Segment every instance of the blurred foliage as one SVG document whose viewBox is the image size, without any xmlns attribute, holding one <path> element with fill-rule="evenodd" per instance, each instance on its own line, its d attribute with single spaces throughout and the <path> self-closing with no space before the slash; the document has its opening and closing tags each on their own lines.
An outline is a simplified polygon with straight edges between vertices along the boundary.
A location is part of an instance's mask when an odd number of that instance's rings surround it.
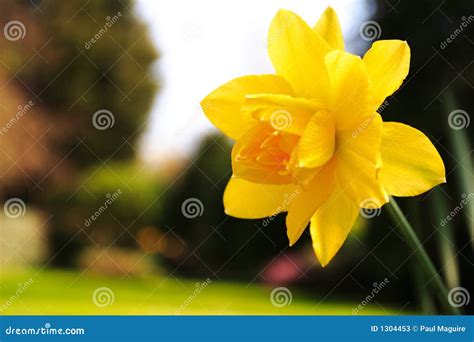
<svg viewBox="0 0 474 342">
<path fill-rule="evenodd" d="M 51 237 L 54 251 L 61 252 L 54 260 L 61 265 L 70 265 L 75 264 L 76 258 L 85 246 L 108 248 L 112 245 L 116 247 L 128 247 L 139 248 L 138 242 L 135 237 L 139 229 L 151 224 L 155 215 L 161 215 L 163 203 L 156 196 L 163 190 L 163 186 L 156 175 L 137 163 L 128 161 L 111 163 L 90 169 L 86 169 L 69 187 L 64 188 L 58 187 L 50 193 L 50 197 L 48 201 L 48 211 L 55 213 L 51 220 L 54 228 Z M 70 238 L 75 237 L 65 252 L 61 249 Z"/>
<path fill-rule="evenodd" d="M 91 194 L 98 196 L 116 193 L 119 189 L 121 192 L 121 201 L 117 201 L 116 206 L 118 215 L 126 215 L 126 211 L 132 211 L 138 213 L 143 212 L 141 216 L 148 221 L 151 217 L 149 212 L 143 210 L 148 206 L 155 204 L 154 209 L 154 213 L 159 213 L 157 207 L 161 202 L 155 201 L 157 194 L 161 192 L 161 186 L 155 174 L 138 163 L 128 161 L 126 162 L 117 162 L 86 170 L 76 181 L 80 184 L 80 189 L 73 197 L 81 207 L 86 207 L 98 203 L 91 203 Z"/>
</svg>

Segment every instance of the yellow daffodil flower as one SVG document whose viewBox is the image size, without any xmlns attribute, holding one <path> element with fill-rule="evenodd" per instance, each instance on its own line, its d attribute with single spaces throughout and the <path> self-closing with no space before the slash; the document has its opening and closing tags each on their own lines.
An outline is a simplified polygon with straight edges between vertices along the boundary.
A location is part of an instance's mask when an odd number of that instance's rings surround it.
<svg viewBox="0 0 474 342">
<path fill-rule="evenodd" d="M 410 59 L 410 48 L 404 40 L 384 40 L 375 42 L 363 58 L 344 51 L 344 42 L 337 14 L 329 7 L 312 29 L 297 14 L 281 9 L 270 24 L 267 49 L 277 75 L 252 75 L 234 79 L 215 90 L 202 101 L 201 105 L 209 120 L 224 133 L 236 141 L 232 151 L 232 163 L 233 175 L 225 189 L 224 202 L 226 213 L 235 217 L 252 219 L 268 217 L 287 211 L 286 224 L 290 246 L 296 242 L 310 222 L 310 231 L 316 256 L 323 266 L 327 265 L 341 247 L 352 227 L 361 208 L 376 209 L 389 201 L 389 196 L 416 196 L 445 181 L 444 164 L 436 149 L 424 134 L 412 127 L 397 122 L 383 122 L 377 110 L 386 98 L 395 92 L 408 74 Z"/>
</svg>

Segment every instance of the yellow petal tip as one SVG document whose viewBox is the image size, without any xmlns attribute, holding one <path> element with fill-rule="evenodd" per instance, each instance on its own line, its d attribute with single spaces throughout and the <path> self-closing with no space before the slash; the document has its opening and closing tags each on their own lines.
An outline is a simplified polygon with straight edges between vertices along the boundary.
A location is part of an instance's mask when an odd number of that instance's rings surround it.
<svg viewBox="0 0 474 342">
<path fill-rule="evenodd" d="M 318 259 L 320 263 L 320 265 L 324 268 L 329 264 L 330 260 L 320 260 Z"/>
<path fill-rule="evenodd" d="M 333 9 L 334 8 L 328 5 L 325 10 L 325 12 L 335 12 L 335 10 Z"/>
<path fill-rule="evenodd" d="M 296 243 L 298 239 L 293 236 L 289 236 L 291 235 L 287 233 L 287 237 L 289 241 L 289 247 L 291 247 Z"/>
<path fill-rule="evenodd" d="M 288 14 L 292 15 L 295 14 L 291 11 L 286 9 L 279 9 L 276 15 L 276 16 L 283 15 L 288 15 Z"/>
<path fill-rule="evenodd" d="M 200 101 L 200 105 L 204 112 L 206 105 L 206 98 L 205 98 Z"/>
</svg>

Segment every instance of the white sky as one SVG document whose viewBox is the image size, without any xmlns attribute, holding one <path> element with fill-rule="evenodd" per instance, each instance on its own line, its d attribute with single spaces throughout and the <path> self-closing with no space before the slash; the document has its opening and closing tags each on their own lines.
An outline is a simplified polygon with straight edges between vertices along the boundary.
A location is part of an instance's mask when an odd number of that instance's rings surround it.
<svg viewBox="0 0 474 342">
<path fill-rule="evenodd" d="M 300 15 L 312 26 L 329 3 L 338 13 L 346 42 L 352 50 L 355 44 L 365 43 L 358 37 L 359 26 L 368 15 L 369 7 L 364 0 L 343 0 L 329 1 L 307 0 L 197 0 L 172 0 L 168 1 L 150 0 L 136 0 L 138 14 L 149 23 L 152 38 L 161 54 L 156 67 L 161 83 L 161 88 L 151 112 L 150 122 L 141 144 L 141 159 L 155 162 L 159 164 L 171 156 L 185 156 L 195 150 L 202 136 L 215 130 L 199 108 L 200 100 L 220 85 L 236 77 L 252 74 L 274 73 L 266 49 L 266 42 L 268 27 L 273 17 L 280 8 L 292 10 Z"/>
</svg>

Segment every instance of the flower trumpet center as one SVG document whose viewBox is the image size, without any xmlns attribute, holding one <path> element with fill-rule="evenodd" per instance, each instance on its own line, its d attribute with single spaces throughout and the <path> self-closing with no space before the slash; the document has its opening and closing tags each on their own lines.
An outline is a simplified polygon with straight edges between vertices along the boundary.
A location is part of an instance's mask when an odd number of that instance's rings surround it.
<svg viewBox="0 0 474 342">
<path fill-rule="evenodd" d="M 232 159 L 234 174 L 250 181 L 273 184 L 286 184 L 292 182 L 292 173 L 289 166 L 292 153 L 297 145 L 299 140 L 299 136 L 289 133 L 282 132 L 275 129 L 270 123 L 263 122 L 258 124 L 239 140 L 234 147 Z"/>
<path fill-rule="evenodd" d="M 332 158 L 335 148 L 335 125 L 332 115 L 328 111 L 320 110 L 311 116 L 304 112 L 302 117 L 291 116 L 289 111 L 283 110 L 276 110 L 270 115 L 266 115 L 267 120 L 262 120 L 246 133 L 236 144 L 233 151 L 233 169 L 236 176 L 255 182 L 273 184 L 303 184 L 315 174 L 319 168 Z M 296 121 L 300 127 L 291 127 Z"/>
</svg>

